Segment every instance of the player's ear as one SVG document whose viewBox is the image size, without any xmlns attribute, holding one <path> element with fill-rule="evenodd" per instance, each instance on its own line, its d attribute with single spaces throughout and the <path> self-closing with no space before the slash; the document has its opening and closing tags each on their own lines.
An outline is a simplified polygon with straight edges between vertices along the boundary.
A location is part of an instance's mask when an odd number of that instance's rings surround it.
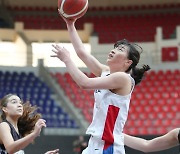
<svg viewBox="0 0 180 154">
<path fill-rule="evenodd" d="M 134 62 L 131 60 L 127 59 L 127 61 L 126 62 L 128 66 L 132 66 L 130 65 Z"/>
<path fill-rule="evenodd" d="M 2 107 L 2 111 L 6 113 L 7 113 L 7 107 Z"/>
</svg>

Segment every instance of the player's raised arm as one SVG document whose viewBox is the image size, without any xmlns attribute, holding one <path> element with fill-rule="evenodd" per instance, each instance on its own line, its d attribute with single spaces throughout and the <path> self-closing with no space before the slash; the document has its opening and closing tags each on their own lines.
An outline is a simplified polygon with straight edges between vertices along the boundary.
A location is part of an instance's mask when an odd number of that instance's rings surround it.
<svg viewBox="0 0 180 154">
<path fill-rule="evenodd" d="M 109 70 L 108 66 L 101 64 L 96 58 L 86 51 L 86 50 L 82 42 L 82 41 L 79 36 L 75 27 L 75 23 L 77 19 L 69 19 L 62 17 L 66 23 L 68 32 L 70 37 L 71 43 L 72 43 L 75 50 L 78 56 L 85 64 L 95 76 L 100 76 L 102 72 L 102 70 Z M 59 13 L 61 14 L 60 11 Z"/>
</svg>

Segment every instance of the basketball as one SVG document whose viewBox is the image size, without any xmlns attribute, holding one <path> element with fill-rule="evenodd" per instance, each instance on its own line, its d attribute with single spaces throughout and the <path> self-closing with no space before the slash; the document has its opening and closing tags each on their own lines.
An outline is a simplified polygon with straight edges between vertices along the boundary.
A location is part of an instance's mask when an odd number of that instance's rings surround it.
<svg viewBox="0 0 180 154">
<path fill-rule="evenodd" d="M 76 19 L 82 17 L 86 12 L 88 8 L 88 0 L 58 0 L 58 5 L 59 13 L 64 17 L 70 19 Z"/>
</svg>

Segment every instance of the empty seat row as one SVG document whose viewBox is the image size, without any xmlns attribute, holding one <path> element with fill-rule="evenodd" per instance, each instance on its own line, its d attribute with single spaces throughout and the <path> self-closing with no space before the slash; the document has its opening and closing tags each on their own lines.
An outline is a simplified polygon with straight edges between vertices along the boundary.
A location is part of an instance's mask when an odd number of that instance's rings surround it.
<svg viewBox="0 0 180 154">
<path fill-rule="evenodd" d="M 166 4 L 162 4 L 146 5 L 137 5 L 121 6 L 111 6 L 103 7 L 99 7 L 93 6 L 95 7 L 90 7 L 89 6 L 88 11 L 94 12 L 101 11 L 126 11 L 137 10 L 135 11 L 140 10 L 150 10 L 165 9 L 180 8 L 180 4 L 178 3 L 166 3 L 168 4 L 164 3 Z M 55 7 L 42 7 L 38 6 L 34 7 L 30 6 L 7 6 L 7 9 L 13 11 L 29 11 L 52 12 L 56 11 L 58 9 Z"/>
<path fill-rule="evenodd" d="M 160 26 L 163 30 L 163 38 L 166 39 L 173 38 L 176 34 L 176 26 L 180 24 L 179 16 L 180 16 L 178 13 L 167 13 L 165 14 L 161 13 L 157 13 L 159 14 L 154 14 L 132 15 L 122 15 L 124 16 L 116 15 L 110 16 L 106 15 L 100 16 L 93 16 L 91 15 L 85 16 L 79 19 L 76 23 L 77 30 L 78 29 L 83 29 L 84 24 L 87 23 L 92 23 L 94 26 L 94 33 L 96 33 L 99 37 L 99 43 L 113 43 L 117 40 L 121 39 L 122 38 L 126 38 L 131 41 L 138 42 L 149 42 L 154 41 L 154 37 L 156 33 L 156 28 Z M 24 22 L 24 25 L 25 29 L 66 29 L 65 22 L 60 18 L 58 14 L 52 16 L 50 15 L 27 15 L 21 14 L 23 15 L 18 15 L 14 16 L 14 20 L 16 21 L 20 21 Z M 171 23 L 167 22 L 167 19 L 171 19 Z"/>
</svg>

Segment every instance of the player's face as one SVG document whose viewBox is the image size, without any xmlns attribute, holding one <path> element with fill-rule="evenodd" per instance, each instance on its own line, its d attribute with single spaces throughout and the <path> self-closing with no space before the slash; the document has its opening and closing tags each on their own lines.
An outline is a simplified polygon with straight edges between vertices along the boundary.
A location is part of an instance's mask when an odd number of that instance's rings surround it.
<svg viewBox="0 0 180 154">
<path fill-rule="evenodd" d="M 22 116 L 23 112 L 23 108 L 22 103 L 19 97 L 15 95 L 12 95 L 12 96 L 8 98 L 7 102 L 7 106 L 5 107 L 3 107 L 3 111 L 5 112 L 6 116 L 7 118 L 7 116 L 14 117 L 18 117 Z"/>
<path fill-rule="evenodd" d="M 117 46 L 116 48 L 112 49 L 108 56 L 107 62 L 109 63 L 116 62 L 120 64 L 120 65 L 124 65 L 122 64 L 125 63 L 128 59 L 129 61 L 128 56 L 129 47 L 127 46 L 122 44 L 122 45 Z"/>
</svg>

